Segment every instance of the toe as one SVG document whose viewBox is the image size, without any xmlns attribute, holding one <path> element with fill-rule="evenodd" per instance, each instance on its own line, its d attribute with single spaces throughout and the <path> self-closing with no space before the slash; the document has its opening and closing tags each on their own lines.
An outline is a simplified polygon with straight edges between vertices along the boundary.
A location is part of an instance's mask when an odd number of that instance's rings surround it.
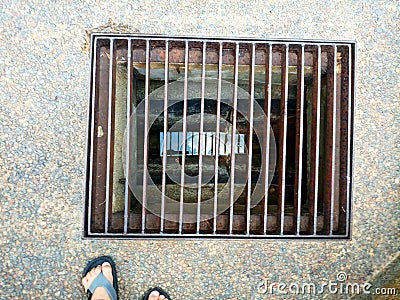
<svg viewBox="0 0 400 300">
<path fill-rule="evenodd" d="M 100 272 L 101 272 L 102 266 L 98 266 L 93 268 L 86 274 L 86 276 L 82 278 L 82 283 L 85 289 L 85 293 L 87 291 L 90 285 Z"/>
<path fill-rule="evenodd" d="M 149 300 L 157 300 L 159 299 L 159 295 L 160 295 L 158 291 L 152 291 L 149 296 Z"/>
<path fill-rule="evenodd" d="M 86 292 L 89 286 L 88 283 L 88 279 L 85 277 L 83 277 L 82 280 L 82 284 L 84 287 L 84 288 Z"/>
<path fill-rule="evenodd" d="M 158 299 L 160 300 L 164 300 L 165 298 L 165 296 L 164 295 L 160 295 Z"/>
<path fill-rule="evenodd" d="M 89 273 L 90 276 L 97 276 L 101 271 L 101 267 L 100 265 L 92 269 Z"/>
<path fill-rule="evenodd" d="M 112 285 L 113 283 L 113 281 L 112 268 L 110 264 L 111 263 L 105 262 L 101 265 L 102 271 L 105 277 L 109 280 Z"/>
</svg>

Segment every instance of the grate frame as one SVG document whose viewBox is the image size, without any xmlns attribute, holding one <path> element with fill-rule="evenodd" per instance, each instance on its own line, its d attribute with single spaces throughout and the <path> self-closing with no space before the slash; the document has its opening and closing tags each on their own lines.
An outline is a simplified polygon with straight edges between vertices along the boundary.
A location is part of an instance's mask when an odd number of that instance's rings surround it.
<svg viewBox="0 0 400 300">
<path fill-rule="evenodd" d="M 354 133 L 355 84 L 356 52 L 356 41 L 351 41 L 274 39 L 252 38 L 243 37 L 227 38 L 220 37 L 216 38 L 192 36 L 173 36 L 128 34 L 92 33 L 91 38 L 90 64 L 91 69 L 88 108 L 88 123 L 86 154 L 85 198 L 83 228 L 83 238 L 110 238 L 114 239 L 149 238 L 166 239 L 185 238 L 189 239 L 206 238 L 239 239 L 247 238 L 256 239 L 306 239 L 310 240 L 345 239 L 351 239 L 352 193 L 354 157 L 353 153 Z M 340 139 L 346 139 L 346 148 L 340 147 L 340 169 L 344 164 L 346 169 L 342 171 L 347 175 L 340 178 L 340 186 L 345 188 L 340 190 L 340 206 L 345 207 L 345 213 L 340 212 L 338 216 L 339 222 L 345 222 L 345 232 L 340 234 L 333 234 L 333 203 L 332 199 L 335 192 L 332 188 L 324 196 L 324 201 L 329 204 L 330 208 L 323 211 L 323 230 L 327 232 L 323 234 L 317 232 L 317 226 L 319 221 L 317 217 L 318 196 L 314 197 L 314 205 L 310 208 L 314 213 L 308 219 L 312 228 L 311 233 L 300 233 L 301 206 L 298 201 L 294 201 L 295 221 L 295 230 L 293 234 L 285 232 L 285 188 L 280 184 L 279 189 L 279 197 L 281 201 L 276 218 L 277 231 L 267 233 L 267 224 L 274 221 L 269 221 L 267 198 L 264 203 L 263 234 L 252 234 L 250 229 L 251 219 L 250 208 L 246 212 L 246 230 L 244 234 L 233 234 L 234 218 L 232 205 L 230 209 L 228 233 L 224 234 L 217 233 L 216 226 L 217 222 L 213 222 L 213 233 L 200 233 L 200 222 L 198 216 L 195 224 L 197 233 L 183 233 L 183 208 L 179 213 L 179 228 L 178 233 L 169 233 L 163 232 L 165 222 L 160 222 L 160 233 L 145 232 L 147 215 L 146 210 L 142 208 L 141 232 L 129 232 L 130 212 L 128 208 L 130 200 L 127 192 L 125 198 L 123 232 L 109 232 L 112 214 L 110 203 L 110 193 L 112 193 L 111 174 L 113 150 L 111 146 L 112 134 L 112 116 L 114 108 L 115 94 L 115 64 L 109 62 L 109 74 L 107 86 L 108 97 L 107 120 L 107 140 L 106 159 L 107 165 L 105 210 L 104 223 L 104 232 L 95 232 L 91 231 L 93 211 L 93 167 L 95 135 L 95 121 L 94 114 L 97 109 L 95 104 L 100 88 L 96 83 L 96 70 L 101 58 L 97 54 L 98 48 L 94 46 L 99 39 L 110 40 L 110 61 L 114 60 L 115 42 L 126 40 L 128 44 L 127 49 L 131 49 L 133 40 L 146 41 L 146 92 L 147 98 L 149 93 L 150 63 L 150 43 L 156 41 L 165 42 L 168 49 L 169 43 L 180 42 L 185 43 L 185 69 L 188 70 L 189 56 L 189 43 L 202 43 L 204 52 L 208 43 L 232 44 L 236 45 L 235 72 L 235 78 L 238 79 L 239 44 L 249 44 L 255 50 L 256 45 L 267 45 L 269 53 L 266 75 L 272 68 L 272 50 L 274 45 L 283 46 L 285 57 L 282 61 L 282 86 L 284 85 L 281 100 L 283 107 L 287 106 L 289 54 L 291 47 L 300 46 L 300 57 L 297 65 L 301 67 L 302 73 L 297 72 L 298 79 L 301 81 L 300 88 L 297 92 L 301 100 L 299 106 L 304 102 L 304 57 L 307 47 L 316 47 L 318 53 L 313 56 L 313 78 L 318 77 L 313 87 L 317 89 L 313 96 L 313 100 L 316 104 L 316 125 L 315 157 L 319 157 L 319 110 L 321 87 L 321 53 L 324 47 L 334 46 L 333 58 L 336 58 L 338 47 L 348 47 L 347 70 L 342 78 L 341 89 L 347 88 L 348 92 L 340 101 L 348 103 L 347 111 L 341 112 L 341 125 L 347 129 L 344 137 L 340 134 Z M 128 84 L 132 85 L 133 70 L 132 57 L 128 55 L 127 60 L 129 67 L 127 72 Z M 280 163 L 279 182 L 285 184 L 285 166 Z M 298 188 L 295 192 L 296 199 L 301 200 L 301 183 L 295 182 Z M 285 161 L 285 147 L 280 147 L 279 152 L 279 161 Z M 221 47 L 218 60 L 219 77 L 222 67 L 222 61 L 221 56 L 223 47 Z M 286 112 L 282 111 L 281 126 L 286 129 Z M 318 178 L 319 160 L 314 158 L 316 174 L 310 177 Z M 130 116 L 131 108 L 131 102 L 127 100 L 127 120 Z M 279 139 L 286 140 L 287 129 L 280 133 Z M 330 165 L 328 176 L 334 176 L 334 164 Z M 335 128 L 335 109 L 332 109 L 333 115 L 328 117 L 333 119 L 332 127 Z M 311 184 L 315 189 L 315 195 L 318 190 L 318 180 Z M 271 89 L 268 85 L 268 102 L 271 101 Z M 187 97 L 187 72 L 185 72 L 185 88 Z M 165 67 L 165 83 L 168 79 L 168 68 Z M 333 89 L 336 94 L 336 76 L 334 76 Z M 183 187 L 181 187 L 180 205 L 183 201 Z M 128 180 L 125 181 L 125 191 L 129 191 Z M 203 54 L 203 76 L 205 69 L 205 58 Z M 163 196 L 165 193 L 165 178 L 163 178 Z M 251 188 L 247 188 L 248 202 L 250 196 Z M 296 166 L 301 165 L 301 160 L 296 158 Z M 335 95 L 331 97 L 334 105 L 337 100 Z M 143 192 L 143 203 L 146 204 L 146 194 Z M 127 89 L 129 98 L 132 91 L 131 87 Z M 254 55 L 251 56 L 253 61 L 250 67 L 254 67 Z M 305 112 L 301 109 L 297 111 L 300 115 Z M 333 140 L 335 139 L 335 130 L 332 130 Z M 253 84 L 254 89 L 254 70 L 252 70 Z M 166 51 L 166 61 L 170 52 Z M 336 73 L 336 63 L 332 71 Z M 334 161 L 335 151 L 331 151 Z M 302 175 L 295 178 L 301 181 Z M 163 104 L 167 105 L 167 96 Z M 145 187 L 146 176 L 143 177 Z M 301 128 L 302 121 L 297 125 Z M 183 167 L 180 174 L 184 175 Z M 305 137 L 300 133 L 300 139 Z M 233 150 L 234 142 L 233 141 L 231 154 Z M 127 150 L 126 157 L 130 156 Z M 165 84 L 166 94 L 168 89 Z M 166 117 L 163 122 L 168 122 Z M 247 178 L 251 177 L 250 171 Z M 235 82 L 235 88 L 239 83 Z M 233 140 L 236 135 L 232 134 Z M 185 155 L 183 150 L 183 160 Z"/>
</svg>

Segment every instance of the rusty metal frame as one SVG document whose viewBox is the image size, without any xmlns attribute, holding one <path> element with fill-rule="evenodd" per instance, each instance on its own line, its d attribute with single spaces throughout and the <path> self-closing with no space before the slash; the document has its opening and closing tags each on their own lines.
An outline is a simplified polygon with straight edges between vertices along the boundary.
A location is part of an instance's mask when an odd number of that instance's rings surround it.
<svg viewBox="0 0 400 300">
<path fill-rule="evenodd" d="M 351 208 L 353 173 L 353 132 L 355 97 L 355 65 L 356 45 L 355 41 L 301 40 L 279 39 L 179 37 L 152 35 L 95 33 L 91 37 L 91 49 L 90 56 L 91 66 L 88 113 L 87 149 L 83 230 L 83 238 L 225 238 L 229 239 L 246 238 L 264 239 L 268 238 L 325 239 L 349 239 L 351 235 Z M 116 57 L 116 44 L 126 40 L 128 69 L 127 100 L 127 120 L 132 111 L 133 49 L 135 39 L 145 43 L 145 128 L 148 124 L 151 49 L 151 43 L 165 42 L 165 83 L 168 83 L 168 68 L 169 54 L 175 42 L 183 42 L 185 46 L 183 57 L 186 71 L 188 67 L 190 43 L 202 44 L 201 59 L 203 80 L 204 78 L 208 44 L 218 44 L 218 78 L 216 132 L 219 132 L 220 121 L 218 115 L 220 107 L 222 68 L 223 63 L 222 55 L 225 44 L 234 50 L 234 83 L 231 162 L 230 207 L 228 215 L 217 215 L 216 207 L 219 201 L 215 195 L 212 227 L 200 221 L 201 208 L 201 187 L 198 188 L 198 207 L 193 223 L 183 223 L 183 193 L 185 150 L 182 158 L 180 202 L 178 216 L 179 222 L 164 222 L 164 195 L 161 204 L 161 218 L 148 213 L 143 204 L 141 214 L 130 213 L 131 198 L 127 179 L 125 183 L 124 210 L 122 214 L 112 213 L 112 176 L 114 145 L 114 133 Z M 250 116 L 247 146 L 251 149 L 252 145 L 253 115 L 255 51 L 264 47 L 266 72 L 265 97 L 265 111 L 268 116 L 271 112 L 272 65 L 281 65 L 281 93 L 279 147 L 278 179 L 279 199 L 277 216 L 268 214 L 268 171 L 263 179 L 265 196 L 261 204 L 261 215 L 253 215 L 250 211 L 251 183 L 246 185 L 246 211 L 244 215 L 234 215 L 233 203 L 235 164 L 236 113 L 239 64 L 243 63 L 239 48 L 248 46 L 250 54 L 249 67 L 249 106 Z M 294 198 L 293 202 L 294 216 L 285 214 L 287 117 L 289 85 L 288 80 L 288 71 L 293 52 L 297 61 L 297 89 Z M 311 150 L 309 215 L 302 214 L 303 197 L 302 188 L 306 179 L 302 177 L 305 169 L 303 147 L 306 140 L 304 133 L 305 90 L 304 73 L 306 52 L 313 55 L 312 65 L 313 71 Z M 323 51 L 327 56 L 327 108 L 326 122 L 325 159 L 323 163 L 325 172 L 324 192 L 322 203 L 318 196 L 320 176 L 320 125 L 322 121 L 321 112 L 321 68 Z M 145 136 L 144 144 L 143 193 L 143 203 L 146 204 L 146 172 L 148 141 Z M 339 157 L 339 169 L 335 170 L 336 134 L 340 140 Z M 162 179 L 163 196 L 165 192 L 166 179 L 165 175 L 166 155 L 162 157 L 163 170 Z M 184 107 L 187 107 L 188 75 L 185 71 L 184 90 Z M 247 179 L 251 178 L 252 154 L 247 159 Z M 204 112 L 204 79 L 202 85 L 201 111 Z M 281 61 L 274 61 L 272 55 L 276 52 L 281 52 Z M 339 74 L 336 63 L 339 51 L 341 55 L 341 66 Z M 167 113 L 164 111 L 164 137 L 167 132 Z M 167 105 L 168 88 L 165 84 L 164 110 Z M 219 143 L 215 137 L 213 147 L 218 155 Z M 322 204 L 324 213 L 318 215 L 318 208 Z M 126 157 L 130 155 L 128 138 Z M 185 109 L 183 131 L 186 132 Z M 216 160 L 214 171 L 218 169 L 218 158 Z M 200 147 L 204 146 L 203 142 L 200 134 Z M 109 49 L 108 56 L 104 54 L 104 49 Z M 202 161 L 201 147 L 198 154 Z M 166 154 L 166 142 L 162 152 Z M 129 162 L 125 173 L 129 174 Z M 204 130 L 202 119 L 200 131 Z M 217 171 L 214 183 L 218 182 Z M 264 135 L 265 142 L 270 136 Z"/>
</svg>

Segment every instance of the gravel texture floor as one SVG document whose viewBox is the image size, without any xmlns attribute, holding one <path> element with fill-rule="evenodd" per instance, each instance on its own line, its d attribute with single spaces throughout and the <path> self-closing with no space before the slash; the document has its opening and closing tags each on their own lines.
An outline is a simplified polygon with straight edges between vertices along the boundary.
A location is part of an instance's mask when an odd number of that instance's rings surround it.
<svg viewBox="0 0 400 300">
<path fill-rule="evenodd" d="M 363 283 L 371 279 L 399 255 L 399 164 L 400 36 L 399 31 L 400 5 L 398 1 L 261 1 L 124 1 L 10 1 L 0 2 L 0 269 L 0 299 L 79 299 L 84 296 L 80 284 L 80 274 L 87 262 L 98 255 L 110 254 L 117 263 L 121 299 L 139 299 L 146 289 L 154 285 L 164 287 L 174 299 L 267 299 L 269 295 L 258 293 L 259 281 L 294 283 L 321 283 L 335 279 L 338 272 L 346 272 L 350 281 Z M 158 241 L 152 240 L 116 241 L 82 240 L 83 185 L 87 103 L 89 86 L 89 58 L 86 40 L 88 31 L 124 31 L 160 34 L 216 36 L 240 36 L 356 40 L 358 44 L 357 58 L 354 190 L 353 217 L 353 235 L 351 241 L 232 241 L 204 240 Z M 326 299 L 345 298 L 349 296 L 327 294 Z M 281 295 L 283 299 L 294 295 Z"/>
</svg>

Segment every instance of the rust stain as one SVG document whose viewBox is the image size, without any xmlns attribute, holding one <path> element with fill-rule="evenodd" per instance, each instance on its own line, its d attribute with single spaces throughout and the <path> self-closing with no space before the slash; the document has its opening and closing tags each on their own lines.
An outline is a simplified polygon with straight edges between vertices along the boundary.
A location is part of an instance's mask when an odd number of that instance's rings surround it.
<svg viewBox="0 0 400 300">
<path fill-rule="evenodd" d="M 131 25 L 119 23 L 119 24 L 115 23 L 112 19 L 109 19 L 107 24 L 96 27 L 89 29 L 85 29 L 84 42 L 84 44 L 81 50 L 82 53 L 86 53 L 89 54 L 90 48 L 90 38 L 91 34 L 95 32 L 126 33 L 139 33 L 139 30 L 136 28 L 131 26 Z"/>
</svg>

